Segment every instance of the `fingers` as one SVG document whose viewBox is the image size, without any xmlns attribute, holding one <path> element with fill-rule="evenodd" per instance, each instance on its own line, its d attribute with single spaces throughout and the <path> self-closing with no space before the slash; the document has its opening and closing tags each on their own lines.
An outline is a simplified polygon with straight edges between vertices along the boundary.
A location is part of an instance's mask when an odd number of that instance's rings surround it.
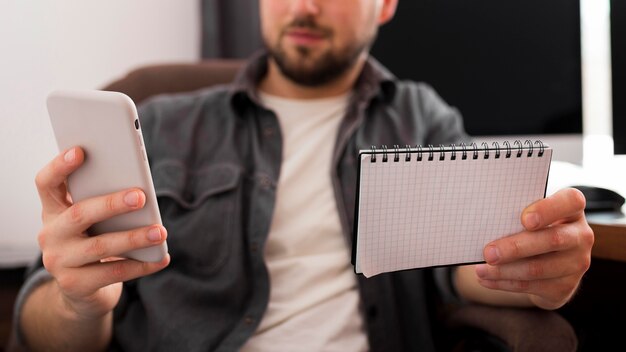
<svg viewBox="0 0 626 352">
<path fill-rule="evenodd" d="M 165 268 L 170 262 L 169 253 L 159 262 L 142 262 L 130 259 L 119 258 L 113 261 L 112 258 L 121 256 L 127 252 L 134 250 L 161 244 L 166 240 L 167 234 L 165 228 L 160 225 L 154 225 L 129 231 L 110 233 L 90 237 L 82 236 L 69 237 L 64 240 L 49 244 L 43 243 L 42 257 L 44 266 L 55 279 L 60 292 L 67 300 L 73 311 L 82 315 L 100 315 L 108 312 L 117 304 L 121 290 L 120 283 L 154 273 Z"/>
<path fill-rule="evenodd" d="M 89 198 L 74 204 L 65 210 L 60 216 L 55 219 L 55 228 L 58 236 L 74 236 L 85 231 L 93 224 L 107 219 L 117 215 L 140 209 L 145 205 L 146 198 L 144 193 L 139 189 L 131 189 L 92 198 Z"/>
<path fill-rule="evenodd" d="M 129 259 L 90 264 L 90 265 L 64 271 L 55 277 L 60 289 L 69 297 L 86 297 L 102 288 L 115 283 L 131 280 L 154 273 L 163 269 L 170 263 L 170 257 L 168 253 L 161 262 L 154 263 L 150 262 L 141 262 Z"/>
<path fill-rule="evenodd" d="M 576 206 L 570 207 L 563 205 L 562 214 L 570 215 L 570 220 L 562 222 L 557 218 L 551 225 L 535 231 L 526 231 L 494 241 L 485 247 L 484 254 L 487 264 L 476 265 L 476 276 L 480 285 L 492 289 L 528 294 L 533 304 L 546 309 L 555 309 L 565 304 L 576 290 L 583 274 L 588 270 L 591 260 L 591 249 L 594 239 L 593 232 L 583 217 L 572 216 L 568 211 L 576 212 Z"/>
<path fill-rule="evenodd" d="M 566 303 L 576 291 L 580 278 L 577 274 L 552 280 L 486 280 L 480 279 L 479 282 L 482 286 L 492 289 L 511 292 L 528 294 L 531 301 L 540 308 L 547 309 L 557 309 Z"/>
<path fill-rule="evenodd" d="M 95 236 L 79 241 L 67 250 L 77 254 L 72 256 L 65 256 L 66 259 L 63 265 L 69 267 L 78 267 L 93 263 L 99 262 L 104 259 L 112 257 L 120 257 L 127 252 L 160 244 L 165 241 L 167 234 L 165 227 L 157 225 L 128 231 L 104 234 Z"/>
<path fill-rule="evenodd" d="M 593 233 L 586 223 L 569 223 L 546 228 L 538 231 L 530 232 L 524 232 L 502 238 L 492 242 L 486 246 L 483 252 L 486 262 L 490 264 L 503 264 L 526 258 L 535 256 L 550 252 L 563 251 L 577 247 L 588 248 L 590 249 L 593 243 Z"/>
<path fill-rule="evenodd" d="M 476 274 L 479 279 L 488 280 L 505 280 L 526 281 L 552 279 L 584 273 L 589 268 L 590 262 L 590 256 L 580 256 L 567 252 L 555 252 L 522 260 L 507 264 L 499 265 L 480 264 L 476 265 Z"/>
<path fill-rule="evenodd" d="M 562 190 L 546 198 L 533 203 L 524 210 L 521 217 L 522 223 L 527 230 L 532 230 L 548 226 L 558 221 L 570 219 L 575 220 L 584 216 L 584 210 L 586 201 L 583 195 L 578 189 L 571 188 Z"/>
<path fill-rule="evenodd" d="M 534 203 L 525 209 L 521 217 L 522 224 L 528 230 L 493 241 L 486 246 L 483 253 L 487 264 L 476 265 L 476 276 L 479 284 L 487 288 L 520 293 L 526 293 L 534 304 L 545 309 L 555 309 L 565 304 L 576 290 L 583 274 L 588 270 L 591 259 L 591 249 L 594 239 L 593 232 L 587 223 L 584 216 L 585 199 L 580 191 L 573 189 L 565 189 L 549 197 Z"/>
<path fill-rule="evenodd" d="M 38 239 L 46 269 L 52 273 L 58 267 L 75 267 L 97 261 L 102 258 L 97 258 L 93 255 L 99 253 L 106 255 L 113 256 L 120 247 L 118 238 L 124 236 L 120 234 L 114 234 L 113 238 L 117 240 L 115 245 L 110 245 L 104 238 L 96 237 L 87 237 L 83 232 L 93 224 L 113 216 L 141 208 L 145 203 L 145 195 L 139 190 L 134 189 L 88 199 L 73 205 L 68 208 L 40 231 Z M 134 230 L 133 234 L 128 236 L 127 242 L 134 241 L 129 246 L 142 246 L 144 242 L 138 241 L 140 230 Z M 161 238 L 156 243 L 165 238 L 165 230 L 161 227 Z M 86 243 L 82 247 L 79 243 Z M 81 247 L 77 249 L 73 249 L 77 246 Z"/>
<path fill-rule="evenodd" d="M 533 204 L 526 209 L 522 218 L 526 222 L 525 227 L 535 228 L 533 232 L 527 231 L 493 241 L 486 246 L 483 253 L 487 264 L 502 264 L 525 258 L 556 251 L 564 251 L 574 248 L 578 248 L 582 251 L 590 252 L 594 239 L 593 232 L 585 220 L 584 213 L 585 199 L 578 190 L 572 189 L 561 191 L 548 198 Z M 537 215 L 538 226 L 528 224 L 529 214 Z"/>
<path fill-rule="evenodd" d="M 84 154 L 81 148 L 75 147 L 61 153 L 40 170 L 35 179 L 36 186 L 41 200 L 44 212 L 59 212 L 65 209 L 69 205 L 67 199 L 67 192 L 65 184 L 67 177 L 79 167 L 84 162 Z"/>
<path fill-rule="evenodd" d="M 42 256 L 44 267 L 54 276 L 64 270 L 82 267 L 95 263 L 99 263 L 115 257 L 121 258 L 126 253 L 133 250 L 145 248 L 161 244 L 166 240 L 167 232 L 163 226 L 159 225 L 155 225 L 127 231 L 103 234 L 91 237 L 85 236 L 65 239 L 54 243 L 40 239 L 42 246 Z"/>
</svg>

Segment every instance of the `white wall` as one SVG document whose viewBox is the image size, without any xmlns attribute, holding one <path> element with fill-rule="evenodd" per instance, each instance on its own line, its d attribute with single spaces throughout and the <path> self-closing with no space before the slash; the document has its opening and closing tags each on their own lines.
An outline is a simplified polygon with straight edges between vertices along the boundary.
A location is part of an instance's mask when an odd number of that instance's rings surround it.
<svg viewBox="0 0 626 352">
<path fill-rule="evenodd" d="M 613 155 L 612 122 L 612 104 L 610 16 L 610 0 L 581 0 L 582 36 L 582 42 L 583 66 L 582 70 L 583 84 L 583 114 L 584 152 L 582 172 L 577 173 L 570 168 L 562 169 L 563 179 L 573 183 L 581 183 L 613 189 L 626 196 L 626 183 L 623 178 L 626 173 L 626 155 Z"/>
<path fill-rule="evenodd" d="M 590 167 L 594 167 L 599 163 L 611 162 L 613 158 L 612 123 L 612 99 L 610 31 L 610 0 L 581 0 L 582 58 L 583 64 L 582 72 L 583 84 L 583 114 L 584 118 L 583 125 L 585 140 L 583 164 Z"/>
<path fill-rule="evenodd" d="M 38 170 L 57 153 L 45 106 L 46 95 L 52 90 L 60 88 L 92 89 L 99 88 L 133 68 L 151 63 L 198 60 L 200 53 L 200 2 L 196 0 L 109 0 L 105 1 L 87 0 L 58 0 L 52 1 L 20 0 L 0 2 L 0 227 L 0 266 L 23 265 L 36 257 L 38 251 L 36 237 L 41 225 L 39 202 L 33 180 Z"/>
</svg>

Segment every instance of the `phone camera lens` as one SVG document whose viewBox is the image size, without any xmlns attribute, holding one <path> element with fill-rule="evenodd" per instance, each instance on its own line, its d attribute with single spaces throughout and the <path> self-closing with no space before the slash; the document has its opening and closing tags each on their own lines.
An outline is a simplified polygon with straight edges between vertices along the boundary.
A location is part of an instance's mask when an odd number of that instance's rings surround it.
<svg viewBox="0 0 626 352">
<path fill-rule="evenodd" d="M 139 128 L 139 120 L 137 119 L 135 119 L 134 124 L 136 129 L 138 130 Z"/>
</svg>

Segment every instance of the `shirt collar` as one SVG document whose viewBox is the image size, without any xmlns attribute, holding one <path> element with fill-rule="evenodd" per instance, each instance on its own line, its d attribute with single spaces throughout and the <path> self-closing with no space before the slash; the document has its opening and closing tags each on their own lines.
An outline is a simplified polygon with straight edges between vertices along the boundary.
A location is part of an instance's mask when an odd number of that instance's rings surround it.
<svg viewBox="0 0 626 352">
<path fill-rule="evenodd" d="M 396 90 L 397 78 L 373 57 L 369 56 L 355 84 L 354 91 L 354 98 L 356 102 L 367 102 L 377 97 L 379 97 L 387 101 L 393 100 Z M 254 54 L 243 68 L 238 73 L 231 86 L 230 91 L 231 102 L 235 108 L 241 108 L 241 104 L 245 101 L 251 102 L 259 106 L 261 105 L 257 89 L 258 84 L 267 72 L 268 53 L 264 50 L 260 50 Z"/>
</svg>

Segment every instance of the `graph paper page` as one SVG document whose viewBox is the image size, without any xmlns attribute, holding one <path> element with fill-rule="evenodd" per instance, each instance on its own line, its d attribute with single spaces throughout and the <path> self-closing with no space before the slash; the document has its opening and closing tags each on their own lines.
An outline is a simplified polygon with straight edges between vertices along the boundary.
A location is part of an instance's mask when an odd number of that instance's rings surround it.
<svg viewBox="0 0 626 352">
<path fill-rule="evenodd" d="M 369 277 L 386 272 L 417 268 L 484 261 L 482 253 L 485 245 L 495 239 L 522 231 L 520 215 L 526 206 L 544 197 L 552 152 L 548 147 L 541 157 L 536 151 L 532 156 L 527 156 L 526 151 L 518 158 L 514 152 L 508 159 L 503 153 L 497 159 L 491 149 L 489 157 L 485 159 L 483 150 L 479 151 L 477 160 L 473 158 L 473 152 L 469 152 L 466 160 L 461 159 L 460 153 L 456 151 L 456 160 L 451 160 L 452 152 L 435 153 L 432 161 L 428 161 L 428 152 L 424 153 L 422 161 L 417 161 L 417 155 L 412 152 L 410 161 L 405 161 L 405 153 L 401 153 L 399 161 L 394 161 L 393 152 L 389 153 L 388 161 L 383 163 L 381 154 L 376 155 L 376 162 L 371 162 L 372 154 L 360 154 L 360 170 L 356 224 L 355 271 Z M 440 154 L 444 154 L 444 160 L 439 160 Z"/>
</svg>

